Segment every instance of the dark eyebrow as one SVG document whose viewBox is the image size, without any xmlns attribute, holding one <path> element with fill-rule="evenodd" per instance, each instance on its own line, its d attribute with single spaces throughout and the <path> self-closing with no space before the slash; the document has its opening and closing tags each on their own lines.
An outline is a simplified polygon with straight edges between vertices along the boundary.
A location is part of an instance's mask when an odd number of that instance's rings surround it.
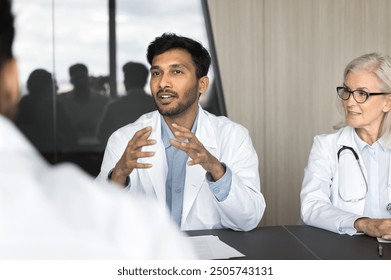
<svg viewBox="0 0 391 280">
<path fill-rule="evenodd" d="M 188 68 L 185 64 L 179 63 L 181 64 L 173 64 L 169 65 L 169 68 L 184 68 L 188 69 Z M 159 69 L 161 69 L 160 66 L 156 65 L 152 65 L 150 68 L 150 70 Z"/>
<path fill-rule="evenodd" d="M 186 68 L 188 67 L 184 64 L 174 64 L 170 65 L 170 68 Z"/>
</svg>

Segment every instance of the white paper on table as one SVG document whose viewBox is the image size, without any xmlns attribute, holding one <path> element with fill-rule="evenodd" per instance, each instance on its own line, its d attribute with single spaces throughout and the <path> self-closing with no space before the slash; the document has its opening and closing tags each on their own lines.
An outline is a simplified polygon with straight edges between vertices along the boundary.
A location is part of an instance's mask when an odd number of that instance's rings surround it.
<svg viewBox="0 0 391 280">
<path fill-rule="evenodd" d="M 195 249 L 196 253 L 201 260 L 216 259 L 227 259 L 237 257 L 244 257 L 244 255 L 235 249 L 220 240 L 218 236 L 208 235 L 201 236 L 190 236 L 188 237 L 192 243 Z"/>
<path fill-rule="evenodd" d="M 378 237 L 377 240 L 378 242 L 383 243 L 391 243 L 391 240 L 389 240 L 383 239 Z"/>
</svg>

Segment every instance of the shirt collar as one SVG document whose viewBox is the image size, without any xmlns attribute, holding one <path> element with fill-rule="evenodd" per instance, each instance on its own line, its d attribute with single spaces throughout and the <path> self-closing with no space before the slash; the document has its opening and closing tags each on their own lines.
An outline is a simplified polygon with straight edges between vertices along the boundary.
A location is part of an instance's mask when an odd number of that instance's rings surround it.
<svg viewBox="0 0 391 280">
<path fill-rule="evenodd" d="M 169 139 L 175 139 L 175 137 L 167 124 L 164 119 L 162 115 L 160 115 L 161 121 L 161 136 L 164 146 L 166 149 L 171 146 Z M 197 112 L 197 115 L 192 128 L 191 131 L 194 135 L 196 131 L 198 123 L 199 109 Z"/>
<path fill-rule="evenodd" d="M 370 145 L 361 139 L 357 134 L 355 130 L 354 131 L 353 136 L 354 134 L 354 140 L 357 145 L 358 149 L 361 151 L 363 151 L 364 148 L 369 147 L 375 148 L 379 148 L 383 151 L 387 151 L 386 150 L 384 147 L 381 139 L 379 139 L 371 145 Z"/>
</svg>

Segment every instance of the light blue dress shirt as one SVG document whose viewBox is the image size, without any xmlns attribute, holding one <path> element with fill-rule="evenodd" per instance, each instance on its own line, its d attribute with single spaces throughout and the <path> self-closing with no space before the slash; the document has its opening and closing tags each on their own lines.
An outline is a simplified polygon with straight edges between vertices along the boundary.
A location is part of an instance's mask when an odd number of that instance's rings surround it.
<svg viewBox="0 0 391 280">
<path fill-rule="evenodd" d="M 355 134 L 355 140 L 362 155 L 367 172 L 368 190 L 365 201 L 364 216 L 374 218 L 390 218 L 390 215 L 386 209 L 386 206 L 388 202 L 388 189 L 389 165 L 390 151 L 383 146 L 381 138 L 370 146 Z"/>
<path fill-rule="evenodd" d="M 183 199 L 185 183 L 187 162 L 189 158 L 187 154 L 171 145 L 168 139 L 176 139 L 166 123 L 163 117 L 161 117 L 162 140 L 165 148 L 168 170 L 166 182 L 166 202 L 171 214 L 172 219 L 180 226 L 183 206 Z M 226 199 L 230 191 L 232 178 L 232 171 L 222 163 L 226 170 L 225 174 L 218 181 L 214 181 L 209 173 L 206 173 L 206 179 L 212 192 L 218 201 L 222 201 Z M 197 127 L 198 113 L 191 131 L 195 134 Z"/>
</svg>

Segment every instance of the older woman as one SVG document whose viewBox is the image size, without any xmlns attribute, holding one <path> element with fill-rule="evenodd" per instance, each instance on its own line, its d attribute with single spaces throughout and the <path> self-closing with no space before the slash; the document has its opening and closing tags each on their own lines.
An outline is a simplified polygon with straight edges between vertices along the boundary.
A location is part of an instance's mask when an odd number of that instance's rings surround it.
<svg viewBox="0 0 391 280">
<path fill-rule="evenodd" d="M 335 133 L 326 135 L 315 136 L 313 145 L 305 172 L 301 193 L 301 217 L 304 223 L 338 233 L 353 235 L 359 233 L 364 233 L 370 236 L 381 237 L 391 240 L 391 113 L 391 57 L 374 53 L 361 56 L 350 62 L 345 68 L 343 85 L 337 88 L 337 93 L 340 99 L 345 115 L 344 126 Z"/>
</svg>

